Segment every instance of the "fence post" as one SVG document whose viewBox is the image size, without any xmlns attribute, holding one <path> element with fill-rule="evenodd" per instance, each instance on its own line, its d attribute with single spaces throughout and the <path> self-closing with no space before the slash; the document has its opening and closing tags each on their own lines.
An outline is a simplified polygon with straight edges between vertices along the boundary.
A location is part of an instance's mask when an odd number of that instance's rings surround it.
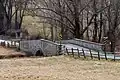
<svg viewBox="0 0 120 80">
<path fill-rule="evenodd" d="M 98 50 L 98 58 L 100 61 L 100 54 Z"/>
<path fill-rule="evenodd" d="M 93 57 L 91 49 L 89 49 L 90 53 L 91 59 L 93 59 Z"/>
<path fill-rule="evenodd" d="M 3 43 L 3 47 L 7 46 L 5 44 L 5 40 Z"/>
<path fill-rule="evenodd" d="M 82 50 L 84 58 L 86 58 L 86 56 L 83 48 Z"/>
<path fill-rule="evenodd" d="M 79 49 L 77 49 L 78 53 L 78 57 L 80 58 L 80 54 Z"/>
<path fill-rule="evenodd" d="M 115 60 L 115 52 L 113 52 L 114 56 L 114 62 Z"/>
<path fill-rule="evenodd" d="M 66 51 L 69 56 L 69 54 L 68 49 L 66 47 Z"/>
<path fill-rule="evenodd" d="M 72 54 L 74 58 L 74 52 L 72 47 Z"/>
<path fill-rule="evenodd" d="M 13 43 L 11 40 L 11 48 L 13 44 Z"/>
<path fill-rule="evenodd" d="M 105 50 L 105 58 L 107 61 L 107 55 Z"/>
</svg>

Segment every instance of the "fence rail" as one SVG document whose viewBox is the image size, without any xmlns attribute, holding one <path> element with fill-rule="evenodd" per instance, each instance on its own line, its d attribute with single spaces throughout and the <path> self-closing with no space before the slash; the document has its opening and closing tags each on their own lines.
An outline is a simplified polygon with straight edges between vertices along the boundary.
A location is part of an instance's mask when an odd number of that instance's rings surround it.
<svg viewBox="0 0 120 80">
<path fill-rule="evenodd" d="M 106 60 L 111 59 L 115 61 L 116 60 L 120 60 L 120 52 L 103 52 L 105 53 L 98 51 L 94 51 L 90 49 L 88 50 L 80 49 L 82 50 L 76 49 L 72 49 L 74 48 L 68 49 L 66 47 L 66 51 L 67 55 L 72 55 L 73 57 L 78 56 L 79 58 L 83 56 L 85 58 L 90 57 L 91 59 L 98 58 L 98 60 L 105 59 Z"/>
</svg>

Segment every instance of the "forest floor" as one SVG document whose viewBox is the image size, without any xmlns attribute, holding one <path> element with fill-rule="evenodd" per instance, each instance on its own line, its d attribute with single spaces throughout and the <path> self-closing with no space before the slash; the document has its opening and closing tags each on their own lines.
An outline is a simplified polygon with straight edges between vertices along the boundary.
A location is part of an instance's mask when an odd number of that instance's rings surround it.
<svg viewBox="0 0 120 80">
<path fill-rule="evenodd" d="M 38 58 L 40 57 L 32 58 L 33 57 L 26 58 L 28 57 L 19 58 L 1 59 L 0 60 L 0 80 L 120 80 L 120 62 L 118 61 L 112 62 L 114 61 L 108 61 L 100 60 L 102 61 L 95 60 L 85 59 L 76 59 L 71 57 L 65 56 L 54 56 L 52 57 L 48 57 Z M 3 48 L 0 48 L 0 53 L 9 53 L 9 51 L 11 51 L 11 53 L 14 53 L 15 51 L 7 50 Z"/>
</svg>

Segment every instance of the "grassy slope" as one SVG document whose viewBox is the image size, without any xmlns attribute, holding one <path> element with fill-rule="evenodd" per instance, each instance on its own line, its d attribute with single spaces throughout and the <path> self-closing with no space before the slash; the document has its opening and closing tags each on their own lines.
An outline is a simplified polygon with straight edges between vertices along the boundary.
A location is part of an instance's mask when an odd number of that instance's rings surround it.
<svg viewBox="0 0 120 80">
<path fill-rule="evenodd" d="M 38 58 L 30 58 L 12 59 L 8 59 L 0 60 L 0 65 L 1 63 L 0 70 L 0 80 L 119 80 L 120 78 L 119 73 L 120 75 L 120 63 L 118 62 L 101 61 L 83 60 L 75 59 L 68 57 L 62 56 L 58 56 L 60 57 L 56 57 Z"/>
</svg>

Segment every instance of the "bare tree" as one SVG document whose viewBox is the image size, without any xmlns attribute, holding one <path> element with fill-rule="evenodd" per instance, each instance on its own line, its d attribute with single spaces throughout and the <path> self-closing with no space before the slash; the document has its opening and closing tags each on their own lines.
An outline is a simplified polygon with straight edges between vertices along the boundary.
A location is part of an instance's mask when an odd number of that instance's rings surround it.
<svg viewBox="0 0 120 80">
<path fill-rule="evenodd" d="M 3 26 L 2 24 L 3 27 L 1 31 L 2 32 L 6 33 L 7 31 L 13 28 L 16 29 L 20 29 L 22 24 L 25 11 L 27 7 L 27 2 L 28 4 L 29 0 L 3 0 L 5 1 L 0 0 L 1 10 L 3 11 L 2 14 L 4 15 L 2 15 L 4 19 L 3 20 Z M 14 26 L 13 27 L 13 23 L 16 25 Z M 12 22 L 14 21 L 16 22 Z"/>
</svg>

